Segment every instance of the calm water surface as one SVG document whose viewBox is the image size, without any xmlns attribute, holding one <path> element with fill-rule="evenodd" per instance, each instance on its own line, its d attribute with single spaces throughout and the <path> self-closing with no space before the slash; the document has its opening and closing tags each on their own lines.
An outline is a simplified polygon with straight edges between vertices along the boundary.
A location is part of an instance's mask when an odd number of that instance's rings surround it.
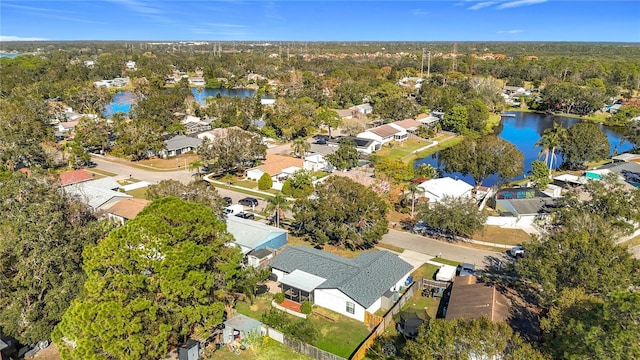
<svg viewBox="0 0 640 360">
<path fill-rule="evenodd" d="M 514 113 L 516 117 L 506 117 L 502 119 L 501 123 L 495 130 L 495 134 L 502 138 L 514 144 L 524 154 L 524 173 L 512 180 L 519 180 L 525 178 L 527 173 L 531 170 L 531 163 L 539 158 L 540 148 L 535 146 L 545 129 L 552 128 L 555 123 L 568 127 L 580 121 L 579 119 L 559 117 L 547 115 L 528 113 L 519 113 Z M 632 145 L 622 141 L 622 129 L 599 125 L 602 131 L 607 135 L 610 145 L 610 153 L 612 154 L 616 151 L 620 153 L 633 149 Z M 438 160 L 439 152 L 432 156 L 422 159 L 416 160 L 416 166 L 422 163 L 427 163 L 433 166 L 441 169 Z M 448 176 L 461 179 L 471 184 L 475 184 L 471 176 L 463 176 L 459 173 L 443 173 L 443 176 Z M 482 185 L 491 186 L 497 183 L 500 179 L 495 175 L 485 179 Z M 557 159 L 557 165 L 560 165 L 562 159 Z"/>
</svg>

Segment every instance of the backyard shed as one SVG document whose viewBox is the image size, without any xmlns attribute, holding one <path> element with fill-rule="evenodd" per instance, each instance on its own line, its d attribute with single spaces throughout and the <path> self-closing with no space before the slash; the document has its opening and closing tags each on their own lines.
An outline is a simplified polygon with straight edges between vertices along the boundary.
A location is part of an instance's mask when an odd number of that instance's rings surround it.
<svg viewBox="0 0 640 360">
<path fill-rule="evenodd" d="M 223 331 L 223 340 L 225 344 L 243 341 L 248 338 L 251 333 L 261 333 L 261 322 L 241 314 L 240 314 L 224 322 L 225 327 Z"/>
</svg>

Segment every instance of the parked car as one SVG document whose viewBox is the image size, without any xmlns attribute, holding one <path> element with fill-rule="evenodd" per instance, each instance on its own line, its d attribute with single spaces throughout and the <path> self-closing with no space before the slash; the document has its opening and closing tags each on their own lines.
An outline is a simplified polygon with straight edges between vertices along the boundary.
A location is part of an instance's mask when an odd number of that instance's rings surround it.
<svg viewBox="0 0 640 360">
<path fill-rule="evenodd" d="M 256 198 L 250 197 L 246 197 L 241 199 L 238 201 L 238 204 L 242 204 L 241 205 L 254 207 L 258 205 L 258 201 Z"/>
<path fill-rule="evenodd" d="M 235 214 L 236 217 L 244 218 L 245 219 L 249 219 L 253 220 L 255 217 L 256 216 L 252 213 L 243 212 L 241 213 Z"/>
<path fill-rule="evenodd" d="M 226 196 L 224 197 L 223 198 L 224 203 L 225 201 L 225 206 L 228 206 L 232 204 L 232 198 L 227 196 Z"/>
<path fill-rule="evenodd" d="M 458 266 L 457 268 L 458 276 L 465 276 L 474 275 L 475 271 L 475 266 L 474 264 L 466 263 L 462 263 L 464 264 Z"/>
<path fill-rule="evenodd" d="M 315 144 L 322 145 L 326 145 L 327 143 L 327 141 L 323 139 L 320 139 L 316 141 Z"/>
<path fill-rule="evenodd" d="M 509 255 L 513 256 L 515 258 L 520 258 L 524 256 L 524 251 L 525 251 L 523 246 L 515 246 L 508 250 Z"/>
</svg>

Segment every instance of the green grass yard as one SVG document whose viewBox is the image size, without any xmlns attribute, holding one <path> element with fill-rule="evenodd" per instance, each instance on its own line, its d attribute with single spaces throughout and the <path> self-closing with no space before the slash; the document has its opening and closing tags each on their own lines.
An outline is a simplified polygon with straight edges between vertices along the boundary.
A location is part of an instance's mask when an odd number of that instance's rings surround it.
<svg viewBox="0 0 640 360">
<path fill-rule="evenodd" d="M 339 314 L 320 308 L 316 307 L 313 314 L 308 318 L 319 331 L 320 335 L 318 339 L 312 345 L 324 350 L 343 357 L 347 359 L 357 347 L 369 334 L 369 329 L 362 323 Z M 265 294 L 257 297 L 253 305 L 243 302 L 236 303 L 236 310 L 240 313 L 253 318 L 260 320 L 262 314 L 272 308 L 271 304 L 272 298 L 272 294 Z M 293 322 L 298 319 L 288 314 Z M 316 312 L 324 314 L 326 316 L 319 316 Z M 333 319 L 333 321 L 326 318 L 327 317 Z"/>
</svg>

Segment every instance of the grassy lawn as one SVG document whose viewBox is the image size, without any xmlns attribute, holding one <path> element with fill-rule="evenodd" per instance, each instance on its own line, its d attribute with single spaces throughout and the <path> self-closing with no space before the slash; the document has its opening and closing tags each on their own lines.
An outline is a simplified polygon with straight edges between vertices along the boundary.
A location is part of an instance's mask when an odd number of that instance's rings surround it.
<svg viewBox="0 0 640 360">
<path fill-rule="evenodd" d="M 166 159 L 160 158 L 156 158 L 138 161 L 137 164 L 144 166 L 163 170 L 181 168 L 188 167 L 190 163 L 194 161 L 199 160 L 199 156 L 195 154 L 184 154 L 176 157 Z"/>
<path fill-rule="evenodd" d="M 272 339 L 264 337 L 261 344 L 257 344 L 242 352 L 238 355 L 230 351 L 226 348 L 221 349 L 208 356 L 204 355 L 203 359 L 210 360 L 247 360 L 254 359 L 261 360 L 280 359 L 303 360 L 311 360 L 313 358 L 300 354 L 280 343 Z"/>
<path fill-rule="evenodd" d="M 147 187 L 142 187 L 144 188 L 140 188 L 128 191 L 127 193 L 135 198 L 143 199 L 147 199 L 146 195 Z"/>
<path fill-rule="evenodd" d="M 440 298 L 424 297 L 421 295 L 421 291 L 416 291 L 411 299 L 403 306 L 402 310 L 417 310 L 418 314 L 419 312 L 424 311 L 432 318 L 436 318 L 440 302 Z"/>
<path fill-rule="evenodd" d="M 313 314 L 308 318 L 319 331 L 320 336 L 312 345 L 329 352 L 347 358 L 356 348 L 369 334 L 369 330 L 366 325 L 360 322 L 322 308 L 315 307 L 313 312 L 320 312 L 333 319 L 334 321 L 329 320 L 323 316 Z M 272 294 L 266 294 L 258 297 L 252 306 L 244 302 L 236 303 L 236 310 L 240 313 L 253 318 L 260 320 L 262 314 L 271 308 Z M 293 322 L 298 319 L 289 315 Z"/>
<path fill-rule="evenodd" d="M 413 138 L 411 138 L 401 143 L 393 143 L 393 146 L 385 146 L 375 154 L 381 158 L 393 160 L 400 159 L 410 155 L 414 151 L 430 144 L 430 142 L 420 140 Z"/>
<path fill-rule="evenodd" d="M 531 239 L 530 235 L 520 229 L 514 229 L 502 228 L 498 226 L 485 226 L 483 231 L 472 236 L 471 239 L 506 245 L 519 245 L 530 241 Z"/>
<path fill-rule="evenodd" d="M 94 168 L 90 168 L 92 169 L 84 169 L 91 173 L 99 174 L 99 175 L 111 177 L 119 175 L 118 174 Z M 99 178 L 97 175 L 95 178 Z"/>
<path fill-rule="evenodd" d="M 433 279 L 436 272 L 439 268 L 440 267 L 430 264 L 424 264 L 412 272 L 411 276 L 415 279 L 421 278 L 432 279 Z M 439 259 L 437 260 L 441 260 L 443 259 Z M 436 260 L 435 258 L 434 261 Z"/>
<path fill-rule="evenodd" d="M 397 253 L 400 253 L 404 252 L 405 249 L 395 246 L 388 244 L 383 243 L 380 243 L 376 244 L 376 247 L 383 248 L 393 251 Z"/>
<path fill-rule="evenodd" d="M 441 142 L 435 146 L 415 154 L 414 155 L 415 157 L 409 159 L 418 159 L 433 155 L 437 152 L 455 145 L 459 143 L 463 140 L 464 136 L 457 136 L 452 138 L 445 140 Z"/>
<path fill-rule="evenodd" d="M 369 251 L 373 251 L 376 249 L 360 250 L 355 250 L 355 251 L 338 247 L 331 245 L 325 244 L 322 250 L 342 257 L 349 258 L 353 258 L 357 256 L 363 252 Z M 291 234 L 289 234 L 288 239 L 287 246 L 292 245 L 296 245 L 313 246 L 310 242 L 306 241 L 302 238 Z"/>
<path fill-rule="evenodd" d="M 257 181 L 249 180 L 238 180 L 233 182 L 234 185 L 239 186 L 250 189 L 257 189 L 258 183 L 257 185 Z"/>
<path fill-rule="evenodd" d="M 432 261 L 448 265 L 456 266 L 460 265 L 460 262 L 446 259 L 440 258 L 433 258 Z"/>
</svg>

